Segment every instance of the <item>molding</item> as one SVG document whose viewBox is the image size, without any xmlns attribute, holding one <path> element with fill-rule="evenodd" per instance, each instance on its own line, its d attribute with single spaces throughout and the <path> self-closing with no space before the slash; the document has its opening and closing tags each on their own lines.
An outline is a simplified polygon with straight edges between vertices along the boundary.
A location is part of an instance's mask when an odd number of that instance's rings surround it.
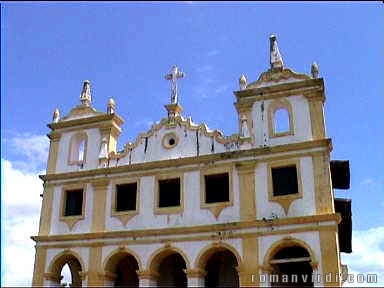
<svg viewBox="0 0 384 288">
<path fill-rule="evenodd" d="M 294 159 L 290 159 L 277 161 L 267 162 L 268 188 L 268 200 L 272 202 L 276 202 L 282 206 L 286 215 L 288 214 L 289 208 L 293 201 L 303 198 L 303 190 L 302 183 L 301 170 L 300 159 Z M 292 166 L 295 165 L 297 174 L 298 193 L 285 195 L 275 196 L 273 193 L 273 191 L 272 168 L 282 168 L 288 166 Z"/>
<path fill-rule="evenodd" d="M 233 206 L 233 196 L 234 198 L 233 179 L 234 175 L 233 170 L 233 164 L 223 164 L 219 165 L 208 165 L 201 168 L 200 173 L 200 209 L 208 209 L 214 216 L 217 221 L 223 209 L 228 207 Z M 223 174 L 221 173 L 228 173 L 229 183 L 229 188 L 228 186 L 229 194 L 229 200 L 225 202 L 207 203 L 205 198 L 206 194 L 205 185 L 205 175 Z"/>
<path fill-rule="evenodd" d="M 154 178 L 155 178 L 154 200 L 154 214 L 156 215 L 167 214 L 179 214 L 183 213 L 184 209 L 184 174 L 179 172 L 176 170 L 175 172 L 171 173 L 166 173 L 156 174 Z M 159 180 L 174 179 L 179 177 L 180 181 L 180 205 L 178 206 L 163 207 L 159 207 Z"/>
<path fill-rule="evenodd" d="M 80 184 L 63 185 L 61 189 L 61 197 L 60 212 L 59 221 L 66 223 L 68 226 L 69 230 L 72 230 L 75 224 L 81 220 L 85 218 L 86 196 L 87 184 L 85 183 L 78 183 Z M 78 189 L 82 189 L 83 191 L 82 211 L 81 215 L 71 216 L 64 216 L 66 200 L 66 191 L 71 190 L 75 190 Z"/>
<path fill-rule="evenodd" d="M 173 167 L 182 168 L 179 166 L 198 164 L 208 164 L 214 161 L 235 160 L 244 157 L 264 157 L 262 158 L 274 157 L 274 154 L 283 153 L 293 153 L 297 156 L 306 151 L 299 151 L 302 150 L 317 148 L 325 148 L 329 153 L 332 149 L 331 139 L 321 139 L 303 142 L 272 146 L 255 148 L 246 150 L 242 150 L 204 155 L 197 157 L 189 157 L 140 163 L 115 167 L 101 168 L 82 171 L 68 172 L 53 174 L 40 175 L 40 178 L 44 181 L 58 180 L 71 179 L 83 177 L 106 176 L 110 177 L 110 174 L 145 171 L 152 169 L 159 169 Z M 288 155 L 285 157 L 293 157 Z"/>
<path fill-rule="evenodd" d="M 124 121 L 121 117 L 116 114 L 106 114 L 102 112 L 96 112 L 101 114 L 98 115 L 70 120 L 66 120 L 64 119 L 56 123 L 51 123 L 47 125 L 50 129 L 55 130 L 74 127 L 75 126 L 81 126 L 85 125 L 90 126 L 87 124 L 93 124 L 92 127 L 96 124 L 100 124 L 100 122 L 103 122 L 108 121 L 112 123 L 116 123 L 117 126 L 121 126 L 124 122 Z"/>
<path fill-rule="evenodd" d="M 252 102 L 271 99 L 296 95 L 302 95 L 308 98 L 308 99 L 314 97 L 324 99 L 324 82 L 322 78 L 313 79 L 302 81 L 292 82 L 273 85 L 256 88 L 249 88 L 244 90 L 238 91 L 233 91 L 236 97 L 240 106 L 245 99 L 249 100 Z"/>
<path fill-rule="evenodd" d="M 224 242 L 214 242 L 207 245 L 202 248 L 197 256 L 196 255 L 194 266 L 198 269 L 204 270 L 207 262 L 211 256 L 218 252 L 225 251 L 227 251 L 231 252 L 236 259 L 237 261 L 237 267 L 242 266 L 243 261 L 237 249 L 232 246 L 231 245 Z"/>
<path fill-rule="evenodd" d="M 295 118 L 294 118 L 292 106 L 289 100 L 283 98 L 281 99 L 276 99 L 269 103 L 268 106 L 268 124 L 269 138 L 273 138 L 286 136 L 295 134 L 294 129 L 295 131 Z M 275 131 L 275 112 L 280 109 L 284 109 L 287 111 L 289 120 L 289 129 L 288 131 L 278 132 Z"/>
<path fill-rule="evenodd" d="M 81 239 L 82 240 L 91 240 L 104 239 L 123 238 L 136 237 L 134 238 L 145 237 L 151 237 L 183 235 L 199 233 L 228 231 L 250 228 L 275 227 L 289 225 L 295 225 L 315 223 L 334 221 L 337 223 L 329 226 L 337 228 L 337 224 L 341 222 L 341 217 L 339 213 L 333 213 L 331 214 L 327 214 L 306 216 L 294 217 L 280 218 L 270 221 L 258 220 L 234 222 L 230 222 L 217 224 L 203 225 L 180 227 L 175 227 L 151 229 L 116 231 L 89 233 L 78 233 L 62 235 L 36 236 L 31 237 L 34 241 L 39 242 L 74 241 Z M 319 230 L 326 226 L 313 225 L 313 230 Z M 273 234 L 272 231 L 264 231 L 257 234 L 266 235 Z M 277 229 L 278 234 L 285 233 L 288 230 L 284 230 L 278 231 Z M 303 227 L 304 229 L 308 229 L 307 227 Z M 155 242 L 159 242 L 158 238 Z M 139 241 L 135 240 L 135 244 Z M 293 229 L 287 229 L 290 231 Z"/>
<path fill-rule="evenodd" d="M 171 149 L 177 146 L 179 142 L 179 138 L 175 132 L 169 132 L 164 135 L 162 141 L 162 146 L 166 149 Z M 169 141 L 172 139 L 174 139 L 174 144 L 170 144 Z"/>
<path fill-rule="evenodd" d="M 136 177 L 121 177 L 123 178 L 111 179 L 112 187 L 111 210 L 111 217 L 113 217 L 117 218 L 121 222 L 123 226 L 126 226 L 129 221 L 134 217 L 140 213 L 140 197 L 141 191 L 140 178 Z M 116 211 L 116 202 L 117 200 L 116 185 L 123 184 L 129 184 L 131 183 L 137 183 L 136 200 L 136 209 L 134 210 L 122 211 Z"/>
</svg>

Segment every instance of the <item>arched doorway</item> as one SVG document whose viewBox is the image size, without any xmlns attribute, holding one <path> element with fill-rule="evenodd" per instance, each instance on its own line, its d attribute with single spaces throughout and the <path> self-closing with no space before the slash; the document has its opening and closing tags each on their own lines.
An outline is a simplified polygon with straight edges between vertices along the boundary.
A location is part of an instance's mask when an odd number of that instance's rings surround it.
<svg viewBox="0 0 384 288">
<path fill-rule="evenodd" d="M 281 287 L 281 286 L 290 287 L 313 287 L 312 275 L 313 271 L 311 264 L 311 258 L 309 252 L 305 248 L 296 245 L 296 246 L 285 247 L 279 250 L 274 254 L 269 262 L 272 271 L 270 279 L 271 285 Z"/>
<path fill-rule="evenodd" d="M 149 270 L 153 272 L 157 277 L 157 286 L 162 287 L 187 287 L 187 277 L 185 271 L 188 265 L 187 266 L 185 255 L 183 255 L 181 251 L 180 254 L 177 249 L 170 248 L 164 250 L 159 253 L 153 254 L 155 255 L 152 259 Z"/>
<path fill-rule="evenodd" d="M 205 267 L 206 274 L 205 279 L 205 287 L 239 287 L 239 279 L 237 269 L 235 268 L 239 265 L 235 256 L 231 251 L 227 250 L 223 250 L 214 253 L 210 256 L 206 262 Z"/>
<path fill-rule="evenodd" d="M 82 266 L 77 256 L 73 252 L 66 253 L 60 254 L 56 256 L 51 265 L 49 270 L 51 275 L 51 280 L 58 283 L 60 285 L 64 285 L 72 287 L 82 287 L 82 281 L 81 272 L 83 271 Z M 68 269 L 69 271 L 70 277 L 63 277 L 68 275 L 63 274 L 68 273 Z M 66 278 L 65 283 L 61 283 L 63 278 Z M 71 280 L 66 280 L 69 278 Z"/>
<path fill-rule="evenodd" d="M 139 287 L 139 279 L 137 273 L 139 269 L 139 265 L 135 257 L 127 252 L 119 252 L 110 257 L 106 264 L 105 270 L 113 275 L 114 280 L 109 284 L 115 287 Z"/>
</svg>

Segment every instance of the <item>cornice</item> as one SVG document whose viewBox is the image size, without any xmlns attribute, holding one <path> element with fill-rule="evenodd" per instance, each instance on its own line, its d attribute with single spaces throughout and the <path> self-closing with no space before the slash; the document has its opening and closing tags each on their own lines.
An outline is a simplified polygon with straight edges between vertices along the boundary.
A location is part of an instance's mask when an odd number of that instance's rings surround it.
<svg viewBox="0 0 384 288">
<path fill-rule="evenodd" d="M 250 149 L 204 155 L 197 157 L 189 157 L 174 159 L 163 160 L 119 166 L 80 171 L 51 174 L 42 175 L 38 176 L 44 181 L 61 180 L 68 180 L 85 177 L 105 176 L 120 173 L 146 171 L 153 169 L 159 169 L 173 167 L 179 168 L 186 165 L 195 165 L 213 163 L 211 162 L 233 159 L 233 160 L 246 157 L 271 155 L 284 152 L 294 152 L 314 148 L 325 148 L 330 152 L 332 149 L 332 144 L 331 139 L 322 139 L 318 140 L 313 140 L 304 142 L 287 144 L 282 145 L 262 147 Z"/>
<path fill-rule="evenodd" d="M 252 228 L 258 228 L 277 226 L 294 225 L 335 221 L 338 225 L 342 219 L 339 213 L 333 213 L 331 214 L 314 215 L 306 216 L 257 220 L 231 222 L 216 224 L 181 227 L 136 230 L 114 231 L 87 233 L 81 233 L 81 240 L 88 240 L 109 239 L 118 238 L 137 237 L 135 238 L 143 237 L 177 235 L 182 235 L 200 233 L 234 230 L 238 230 Z M 66 235 L 32 236 L 30 238 L 36 242 L 76 241 L 80 239 L 78 234 L 64 234 Z M 323 225 L 319 225 L 320 228 Z"/>
</svg>

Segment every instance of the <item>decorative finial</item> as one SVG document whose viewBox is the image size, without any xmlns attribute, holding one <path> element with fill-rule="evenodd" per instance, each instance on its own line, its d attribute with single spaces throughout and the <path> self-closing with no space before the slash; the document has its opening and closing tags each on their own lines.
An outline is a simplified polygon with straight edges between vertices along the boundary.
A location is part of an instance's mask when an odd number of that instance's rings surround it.
<svg viewBox="0 0 384 288">
<path fill-rule="evenodd" d="M 59 112 L 58 108 L 56 108 L 53 114 L 53 122 L 56 123 L 59 121 L 60 116 L 60 112 Z"/>
<path fill-rule="evenodd" d="M 113 114 L 115 113 L 115 109 L 116 105 L 114 99 L 112 98 L 110 98 L 108 102 L 107 110 L 107 114 Z"/>
<path fill-rule="evenodd" d="M 282 57 L 279 51 L 277 43 L 276 36 L 274 35 L 270 35 L 270 61 L 271 69 L 279 69 L 283 68 L 283 62 Z"/>
<path fill-rule="evenodd" d="M 245 75 L 243 73 L 239 79 L 239 82 L 240 90 L 245 90 L 247 86 L 247 80 Z"/>
<path fill-rule="evenodd" d="M 165 79 L 171 81 L 171 104 L 176 104 L 178 103 L 177 84 L 177 79 L 185 77 L 185 73 L 178 70 L 178 66 L 174 65 L 171 70 L 169 74 L 165 75 Z"/>
<path fill-rule="evenodd" d="M 90 82 L 89 80 L 85 80 L 83 83 L 83 86 L 82 91 L 80 97 L 81 103 L 86 106 L 91 106 L 92 101 L 90 87 Z"/>
<path fill-rule="evenodd" d="M 316 62 L 313 62 L 311 66 L 311 70 L 312 78 L 314 79 L 318 78 L 319 72 L 319 68 Z"/>
</svg>

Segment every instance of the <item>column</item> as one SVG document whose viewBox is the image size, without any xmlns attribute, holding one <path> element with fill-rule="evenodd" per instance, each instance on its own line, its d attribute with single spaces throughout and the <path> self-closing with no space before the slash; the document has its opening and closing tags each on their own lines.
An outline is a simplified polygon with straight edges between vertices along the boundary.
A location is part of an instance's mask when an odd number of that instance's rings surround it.
<svg viewBox="0 0 384 288">
<path fill-rule="evenodd" d="M 102 248 L 101 246 L 97 246 L 95 247 L 90 247 L 90 252 L 87 277 L 88 275 L 88 286 L 103 286 L 104 284 L 103 270 L 101 266 L 102 265 L 101 261 L 102 255 Z"/>
<path fill-rule="evenodd" d="M 47 248 L 36 245 L 35 250 L 36 250 L 35 255 L 34 271 L 33 273 L 32 286 L 43 286 L 44 284 L 44 278 L 43 278 L 45 267 L 46 262 Z"/>
<path fill-rule="evenodd" d="M 320 242 L 321 255 L 322 263 L 323 287 L 327 287 L 336 286 L 340 287 L 341 283 L 340 282 L 340 263 L 338 242 L 337 231 L 337 225 L 334 230 L 319 230 Z"/>
<path fill-rule="evenodd" d="M 109 182 L 108 178 L 102 178 L 104 179 L 95 180 L 91 182 L 93 186 L 93 196 L 92 219 L 92 223 L 91 232 L 102 232 L 105 230 L 106 214 L 106 202 L 107 190 Z"/>
<path fill-rule="evenodd" d="M 137 271 L 137 273 L 139 280 L 139 287 L 156 287 L 157 285 L 157 280 L 159 276 L 160 275 L 156 272 L 154 272 L 147 270 L 139 270 L 141 271 Z"/>
<path fill-rule="evenodd" d="M 186 272 L 187 280 L 187 286 L 190 287 L 204 287 L 205 285 L 205 279 L 206 271 L 198 268 L 196 269 L 184 269 L 185 274 Z"/>
<path fill-rule="evenodd" d="M 258 237 L 252 237 L 248 238 L 242 238 L 243 254 L 243 262 L 237 269 L 239 274 L 239 278 L 240 286 L 259 286 L 259 275 L 258 242 Z"/>
</svg>

